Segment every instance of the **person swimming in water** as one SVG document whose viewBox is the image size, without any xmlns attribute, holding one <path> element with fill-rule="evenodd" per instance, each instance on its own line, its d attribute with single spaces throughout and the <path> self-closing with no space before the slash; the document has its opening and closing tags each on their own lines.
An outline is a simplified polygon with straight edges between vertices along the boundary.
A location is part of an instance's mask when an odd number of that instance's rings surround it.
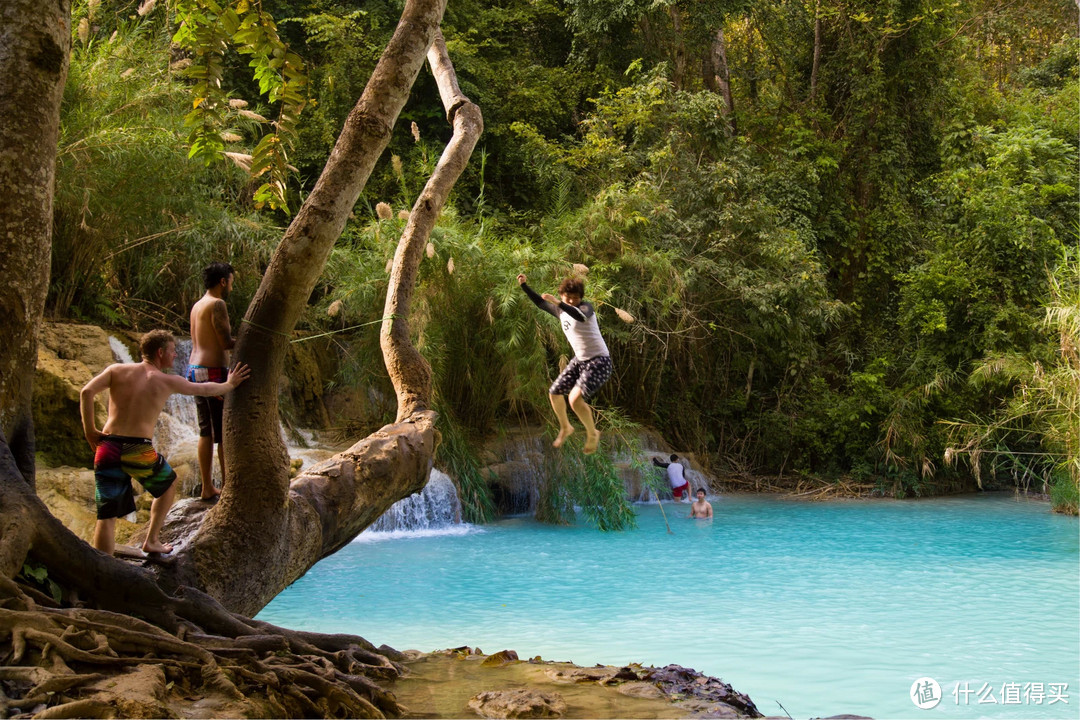
<svg viewBox="0 0 1080 720">
<path fill-rule="evenodd" d="M 696 492 L 696 501 L 692 504 L 691 511 L 689 518 L 704 519 L 713 519 L 713 509 L 711 505 L 706 499 L 706 493 L 703 488 L 699 488 Z"/>
<path fill-rule="evenodd" d="M 522 289 L 538 307 L 559 319 L 563 330 L 574 352 L 574 357 L 549 388 L 549 400 L 559 422 L 559 432 L 552 446 L 559 448 L 574 431 L 566 409 L 567 401 L 585 428 L 586 436 L 583 450 L 584 454 L 593 454 L 598 447 L 600 434 L 596 427 L 588 401 L 611 376 L 613 367 L 608 349 L 600 332 L 596 315 L 592 304 L 584 300 L 585 288 L 584 281 L 574 277 L 564 279 L 558 288 L 559 298 L 547 293 L 540 295 L 528 286 L 526 274 L 518 274 L 517 279 Z"/>
</svg>

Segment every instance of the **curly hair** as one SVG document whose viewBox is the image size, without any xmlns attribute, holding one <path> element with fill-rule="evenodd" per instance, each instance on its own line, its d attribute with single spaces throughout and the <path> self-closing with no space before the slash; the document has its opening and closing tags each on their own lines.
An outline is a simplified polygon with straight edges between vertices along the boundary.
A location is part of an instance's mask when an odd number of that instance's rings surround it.
<svg viewBox="0 0 1080 720">
<path fill-rule="evenodd" d="M 148 332 L 143 335 L 140 340 L 140 352 L 143 357 L 150 360 L 155 359 L 158 350 L 165 348 L 171 343 L 175 342 L 173 336 L 166 330 L 157 329 Z"/>
</svg>

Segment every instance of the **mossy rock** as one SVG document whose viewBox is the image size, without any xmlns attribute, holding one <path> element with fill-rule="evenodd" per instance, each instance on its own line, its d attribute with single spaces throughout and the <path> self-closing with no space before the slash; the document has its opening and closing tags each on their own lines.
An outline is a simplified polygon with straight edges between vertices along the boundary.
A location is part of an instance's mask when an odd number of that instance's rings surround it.
<svg viewBox="0 0 1080 720">
<path fill-rule="evenodd" d="M 84 438 L 79 405 L 79 391 L 93 377 L 114 361 L 106 332 L 97 326 L 65 324 L 48 324 L 43 327 L 39 340 L 38 357 L 32 402 L 37 454 L 43 465 L 86 467 L 92 466 L 93 455 Z M 107 395 L 101 394 L 95 401 L 98 428 L 102 427 L 107 417 Z"/>
</svg>

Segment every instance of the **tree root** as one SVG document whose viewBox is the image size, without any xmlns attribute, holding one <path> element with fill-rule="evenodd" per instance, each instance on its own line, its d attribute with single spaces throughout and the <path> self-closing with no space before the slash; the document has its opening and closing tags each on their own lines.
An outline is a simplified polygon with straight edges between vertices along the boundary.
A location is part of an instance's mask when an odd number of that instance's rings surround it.
<svg viewBox="0 0 1080 720">
<path fill-rule="evenodd" d="M 9 582 L 0 585 L 0 719 L 32 715 L 36 718 L 107 718 L 153 716 L 168 711 L 180 716 L 182 707 L 201 700 L 230 706 L 251 717 L 400 717 L 403 711 L 392 694 L 381 688 L 377 682 L 396 678 L 402 669 L 360 637 L 291 631 L 228 613 L 211 600 L 208 606 L 191 597 L 176 602 L 177 632 L 170 632 L 137 618 L 97 609 L 43 607 L 20 584 Z M 183 610 L 190 605 L 199 605 L 197 616 L 213 629 L 194 623 Z"/>
</svg>

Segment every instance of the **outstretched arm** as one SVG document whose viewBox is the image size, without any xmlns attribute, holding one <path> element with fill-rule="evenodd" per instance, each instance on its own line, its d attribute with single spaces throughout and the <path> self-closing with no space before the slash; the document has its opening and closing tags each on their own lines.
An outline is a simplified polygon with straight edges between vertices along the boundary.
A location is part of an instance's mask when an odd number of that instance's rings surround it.
<svg viewBox="0 0 1080 720">
<path fill-rule="evenodd" d="M 557 318 L 559 317 L 559 310 L 557 306 L 547 300 L 526 284 L 526 276 L 520 273 L 517 277 L 519 284 L 528 297 L 542 310 L 552 315 Z"/>
<path fill-rule="evenodd" d="M 166 376 L 170 390 L 174 393 L 195 396 L 215 397 L 223 395 L 233 390 L 248 378 L 250 373 L 250 368 L 243 363 L 239 363 L 229 372 L 227 382 L 221 383 L 213 382 L 193 383 L 179 376 L 171 375 Z"/>
<path fill-rule="evenodd" d="M 666 468 L 671 464 L 660 461 L 658 458 L 654 457 L 653 456 L 652 463 L 656 466 L 662 468 Z"/>
<path fill-rule="evenodd" d="M 85 385 L 80 392 L 80 410 L 85 439 L 95 450 L 102 434 L 96 427 L 95 409 L 94 402 L 96 395 L 110 387 L 112 366 L 111 365 Z"/>
</svg>

